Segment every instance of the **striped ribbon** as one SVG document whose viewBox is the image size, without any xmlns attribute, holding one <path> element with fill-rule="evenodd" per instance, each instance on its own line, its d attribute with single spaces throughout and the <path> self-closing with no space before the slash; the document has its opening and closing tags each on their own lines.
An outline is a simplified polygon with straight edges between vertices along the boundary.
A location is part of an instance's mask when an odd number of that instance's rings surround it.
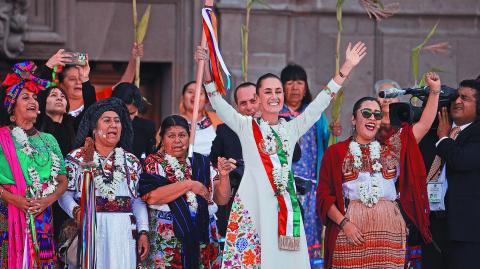
<svg viewBox="0 0 480 269">
<path fill-rule="evenodd" d="M 217 26 L 217 19 L 214 12 L 211 8 L 203 8 L 202 11 L 203 25 L 204 31 L 209 49 L 210 58 L 210 62 L 211 72 L 219 93 L 224 94 L 230 90 L 231 84 L 231 75 L 224 61 L 220 51 L 218 43 Z M 227 84 L 225 88 L 224 80 L 221 72 L 225 73 Z"/>
<path fill-rule="evenodd" d="M 294 185 L 294 178 L 292 172 L 289 170 L 289 177 L 287 185 L 287 191 L 281 195 L 276 195 L 279 207 L 278 218 L 278 224 L 279 248 L 286 250 L 299 250 L 300 246 L 300 232 L 301 212 Z M 257 122 L 254 119 L 252 122 L 253 132 L 257 147 L 259 153 L 269 181 L 274 193 L 277 193 L 277 189 L 274 183 L 273 174 L 273 163 L 272 158 L 276 158 L 274 155 L 270 156 L 262 150 L 263 135 Z M 276 155 L 281 165 L 288 165 L 286 154 L 283 149 L 282 141 L 276 132 L 272 129 L 271 129 L 279 145 L 279 149 Z"/>
<path fill-rule="evenodd" d="M 91 170 L 85 169 L 83 174 L 84 176 L 83 180 L 82 193 L 80 204 L 81 210 L 81 221 L 82 227 L 81 234 L 82 246 L 81 259 L 80 263 L 81 263 L 83 269 L 92 269 L 96 268 L 96 263 L 95 259 L 96 255 L 95 247 L 96 225 L 96 202 L 95 187 Z"/>
<path fill-rule="evenodd" d="M 35 219 L 31 213 L 26 213 L 27 222 L 26 233 L 24 249 L 23 268 L 38 268 L 40 263 L 39 261 L 40 251 L 37 239 L 37 236 L 35 224 Z M 37 197 L 34 192 L 33 188 L 27 189 L 28 197 Z"/>
</svg>

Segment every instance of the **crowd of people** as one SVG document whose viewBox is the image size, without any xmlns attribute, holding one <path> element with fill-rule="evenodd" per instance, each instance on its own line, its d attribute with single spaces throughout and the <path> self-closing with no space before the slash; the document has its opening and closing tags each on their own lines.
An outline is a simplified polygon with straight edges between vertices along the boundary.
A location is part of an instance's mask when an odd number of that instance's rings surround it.
<svg viewBox="0 0 480 269">
<path fill-rule="evenodd" d="M 440 106 L 441 87 L 440 76 L 429 72 L 424 77 L 429 90 L 419 121 L 394 124 L 389 107 L 399 99 L 365 96 L 354 103 L 351 116 L 352 134 L 345 140 L 329 146 L 329 135 L 341 136 L 344 128 L 337 122 L 329 122 L 324 112 L 351 72 L 365 57 L 367 50 L 365 43 L 359 42 L 346 47 L 344 63 L 315 98 L 311 94 L 306 71 L 300 65 L 288 64 L 278 76 L 272 73 L 263 74 L 256 82 L 245 82 L 234 88 L 234 107 L 222 97 L 212 79 L 208 49 L 200 47 L 196 49 L 195 60 L 206 65 L 202 81 L 189 81 L 183 88 L 179 108 L 180 114 L 165 117 L 157 131 L 153 122 L 140 116 L 146 105 L 139 89 L 133 84 L 136 59 L 144 54 L 142 44 L 134 44 L 129 63 L 119 82 L 108 89 L 96 90 L 90 80 L 90 64 L 74 65 L 64 50 L 60 50 L 43 65 L 27 61 L 16 64 L 2 82 L 0 96 L 0 268 L 85 268 L 85 263 L 94 262 L 97 268 L 366 268 L 473 268 L 480 250 L 479 212 L 476 207 L 480 200 L 478 176 L 480 172 L 475 153 L 479 151 L 480 79 L 463 80 L 459 85 L 458 94 L 445 106 Z M 395 81 L 381 80 L 375 84 L 376 94 L 388 88 L 401 88 Z M 189 141 L 195 112 L 198 116 L 195 128 L 194 153 L 189 157 Z M 194 111 L 195 87 L 202 83 L 198 113 Z M 84 238 L 85 230 L 93 231 L 93 242 Z"/>
</svg>

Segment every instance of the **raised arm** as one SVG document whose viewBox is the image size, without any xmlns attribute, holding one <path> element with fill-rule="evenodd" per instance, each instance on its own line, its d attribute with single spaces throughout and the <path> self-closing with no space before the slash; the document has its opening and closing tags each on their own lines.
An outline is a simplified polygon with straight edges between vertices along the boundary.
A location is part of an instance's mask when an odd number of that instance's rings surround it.
<svg viewBox="0 0 480 269">
<path fill-rule="evenodd" d="M 140 44 L 134 43 L 132 49 L 131 48 L 131 53 L 128 64 L 123 74 L 118 83 L 113 86 L 113 90 L 119 83 L 125 82 L 132 83 L 135 77 L 136 62 L 136 58 L 139 57 L 143 57 L 144 52 L 143 48 L 143 44 Z"/>
<path fill-rule="evenodd" d="M 367 48 L 363 42 L 358 42 L 352 47 L 350 42 L 346 50 L 346 59 L 340 70 L 321 92 L 317 96 L 301 115 L 289 122 L 291 133 L 295 135 L 294 139 L 298 139 L 311 128 L 314 123 L 320 119 L 322 113 L 328 106 L 331 100 L 341 88 L 344 82 L 354 67 L 356 67 L 361 60 L 365 57 Z"/>
<path fill-rule="evenodd" d="M 439 99 L 441 88 L 441 84 L 439 76 L 436 73 L 430 72 L 426 74 L 426 80 L 427 84 L 430 88 L 429 96 L 428 97 L 427 103 L 422 113 L 420 120 L 413 125 L 412 131 L 417 143 L 419 143 L 429 130 L 434 121 L 437 114 Z"/>
<path fill-rule="evenodd" d="M 205 63 L 204 73 L 203 78 L 203 82 L 209 99 L 212 106 L 216 111 L 221 120 L 231 128 L 235 133 L 239 134 L 242 132 L 243 126 L 249 122 L 248 117 L 244 116 L 239 113 L 229 104 L 222 97 L 217 90 L 216 86 L 212 79 L 210 72 L 209 62 L 207 50 L 201 47 L 197 47 L 195 54 L 195 60 L 203 59 Z"/>
<path fill-rule="evenodd" d="M 237 162 L 233 159 L 227 159 L 222 157 L 218 157 L 217 165 L 219 173 L 219 179 L 214 182 L 215 186 L 214 187 L 214 194 L 213 198 L 215 202 L 219 205 L 227 205 L 232 195 L 231 191 L 231 187 L 230 180 L 229 176 L 230 172 L 237 168 L 235 164 Z"/>
</svg>

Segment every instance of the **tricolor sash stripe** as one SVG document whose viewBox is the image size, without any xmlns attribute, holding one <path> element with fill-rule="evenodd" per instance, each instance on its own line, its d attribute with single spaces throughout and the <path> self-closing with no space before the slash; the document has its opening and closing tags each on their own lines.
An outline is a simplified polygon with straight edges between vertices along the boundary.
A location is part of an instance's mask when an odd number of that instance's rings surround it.
<svg viewBox="0 0 480 269">
<path fill-rule="evenodd" d="M 278 224 L 279 246 L 280 249 L 293 250 L 299 250 L 300 224 L 300 209 L 294 186 L 293 175 L 290 171 L 287 186 L 287 191 L 282 194 L 276 195 L 279 207 L 278 216 Z M 285 153 L 282 148 L 281 140 L 273 129 L 272 130 L 279 145 L 280 150 L 274 155 L 268 155 L 262 148 L 263 135 L 259 125 L 255 120 L 252 120 L 252 125 L 253 133 L 257 147 L 260 156 L 272 189 L 274 193 L 277 193 L 277 188 L 274 182 L 273 174 L 274 164 L 281 167 L 284 164 L 288 165 L 288 161 Z"/>
</svg>

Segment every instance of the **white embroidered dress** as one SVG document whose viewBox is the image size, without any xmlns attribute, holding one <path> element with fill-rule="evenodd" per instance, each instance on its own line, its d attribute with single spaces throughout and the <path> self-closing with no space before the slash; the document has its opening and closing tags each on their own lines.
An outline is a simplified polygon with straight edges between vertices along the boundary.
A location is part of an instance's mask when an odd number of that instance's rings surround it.
<svg viewBox="0 0 480 269">
<path fill-rule="evenodd" d="M 214 83 L 209 83 L 206 87 L 211 104 L 219 116 L 239 137 L 243 151 L 243 157 L 245 164 L 245 171 L 238 191 L 234 199 L 228 225 L 222 268 L 250 268 L 277 269 L 310 268 L 306 239 L 302 221 L 300 221 L 300 251 L 294 251 L 281 250 L 278 246 L 278 203 L 271 186 L 260 156 L 253 133 L 252 124 L 252 117 L 242 116 L 233 108 L 216 92 Z M 341 88 L 332 79 L 327 86 L 328 90 L 322 90 L 300 116 L 284 124 L 288 138 L 286 149 L 288 156 L 288 162 L 290 170 L 295 144 L 302 135 L 310 129 L 321 116 L 322 112 L 327 108 L 332 98 L 330 92 L 335 93 Z M 278 134 L 278 126 L 271 126 Z M 262 133 L 265 138 L 265 130 L 261 128 Z M 280 163 L 274 162 L 274 167 Z"/>
<path fill-rule="evenodd" d="M 137 260 L 136 249 L 136 242 L 133 237 L 132 230 L 149 230 L 147 209 L 145 204 L 137 194 L 137 189 L 139 177 L 142 171 L 141 165 L 137 158 L 131 153 L 125 152 L 125 160 L 126 178 L 120 184 L 115 194 L 116 196 L 131 197 L 132 213 L 127 213 L 97 212 L 96 217 L 97 224 L 96 233 L 96 268 L 116 268 L 135 269 Z M 83 161 L 81 149 L 76 149 L 67 155 L 65 162 L 68 176 L 68 188 L 64 195 L 59 199 L 59 204 L 68 215 L 73 218 L 73 210 L 80 202 L 83 177 L 82 169 L 80 165 Z M 100 159 L 104 166 L 105 173 L 111 173 L 114 166 L 113 155 L 107 159 L 101 157 Z M 94 168 L 93 173 L 94 177 L 101 173 L 98 168 Z M 136 225 L 132 223 L 131 217 L 133 213 L 136 219 Z M 97 189 L 96 196 L 102 196 Z"/>
</svg>

